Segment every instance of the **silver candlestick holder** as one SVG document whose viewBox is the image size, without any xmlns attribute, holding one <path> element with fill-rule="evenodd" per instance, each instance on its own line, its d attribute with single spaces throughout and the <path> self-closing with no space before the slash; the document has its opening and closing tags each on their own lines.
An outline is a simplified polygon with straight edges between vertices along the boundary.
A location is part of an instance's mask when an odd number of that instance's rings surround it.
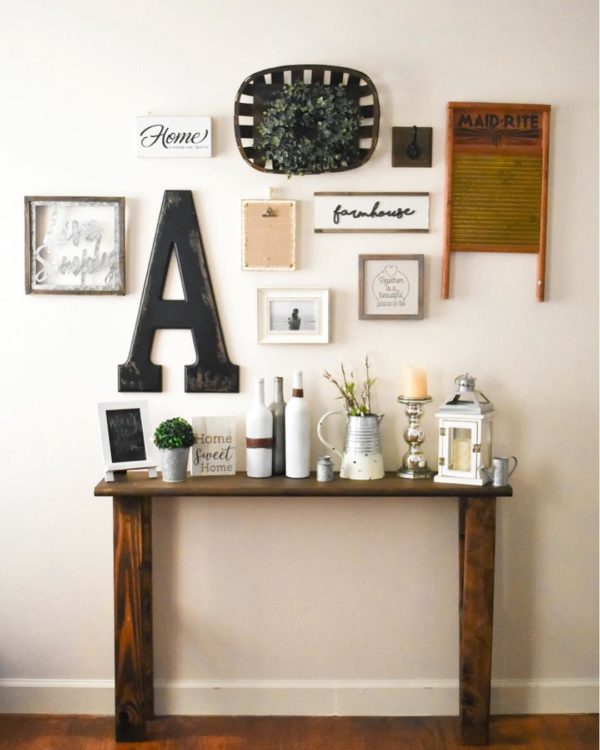
<svg viewBox="0 0 600 750">
<path fill-rule="evenodd" d="M 433 399 L 429 396 L 421 398 L 407 398 L 401 395 L 396 399 L 407 407 L 405 411 L 408 418 L 408 425 L 403 432 L 404 439 L 410 448 L 403 456 L 402 465 L 396 474 L 401 477 L 411 479 L 425 479 L 434 477 L 434 472 L 428 467 L 426 458 L 421 448 L 425 438 L 425 434 L 420 422 L 425 405 Z"/>
</svg>

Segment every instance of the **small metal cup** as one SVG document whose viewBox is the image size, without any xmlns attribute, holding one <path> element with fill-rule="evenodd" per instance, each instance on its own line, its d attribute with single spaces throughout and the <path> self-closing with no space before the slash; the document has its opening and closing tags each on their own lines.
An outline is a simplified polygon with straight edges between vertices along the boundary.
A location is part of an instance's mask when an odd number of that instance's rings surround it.
<svg viewBox="0 0 600 750">
<path fill-rule="evenodd" d="M 508 484 L 510 477 L 519 463 L 514 455 L 509 457 L 493 457 L 492 462 L 492 482 L 493 486 L 505 486 Z M 509 471 L 509 463 L 512 458 L 514 463 L 513 467 Z"/>
</svg>

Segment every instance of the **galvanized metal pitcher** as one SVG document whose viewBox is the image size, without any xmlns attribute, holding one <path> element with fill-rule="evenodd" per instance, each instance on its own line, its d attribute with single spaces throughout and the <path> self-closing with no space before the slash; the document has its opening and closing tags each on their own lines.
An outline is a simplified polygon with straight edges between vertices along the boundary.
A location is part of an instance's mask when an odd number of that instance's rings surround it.
<svg viewBox="0 0 600 750">
<path fill-rule="evenodd" d="M 317 426 L 317 433 L 320 440 L 325 446 L 341 458 L 340 477 L 357 480 L 369 480 L 382 478 L 384 474 L 383 458 L 380 446 L 379 425 L 384 415 L 347 416 L 344 446 L 343 453 L 323 436 L 323 425 L 330 416 L 337 414 L 345 415 L 345 411 L 328 411 L 320 419 Z"/>
</svg>

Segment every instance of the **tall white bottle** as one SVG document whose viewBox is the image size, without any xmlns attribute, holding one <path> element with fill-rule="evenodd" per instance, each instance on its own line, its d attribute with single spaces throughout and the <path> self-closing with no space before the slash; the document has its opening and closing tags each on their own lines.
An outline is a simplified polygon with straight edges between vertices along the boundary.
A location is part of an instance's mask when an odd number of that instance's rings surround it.
<svg viewBox="0 0 600 750">
<path fill-rule="evenodd" d="M 292 396 L 285 407 L 285 434 L 286 476 L 292 478 L 304 478 L 310 475 L 310 410 L 304 398 L 302 372 L 294 370 L 292 385 Z"/>
<path fill-rule="evenodd" d="M 270 477 L 272 473 L 273 420 L 273 416 L 270 410 L 265 406 L 264 389 L 264 378 L 258 378 L 255 382 L 255 391 L 253 403 L 246 416 L 246 453 L 247 473 L 249 477 L 259 478 Z"/>
</svg>

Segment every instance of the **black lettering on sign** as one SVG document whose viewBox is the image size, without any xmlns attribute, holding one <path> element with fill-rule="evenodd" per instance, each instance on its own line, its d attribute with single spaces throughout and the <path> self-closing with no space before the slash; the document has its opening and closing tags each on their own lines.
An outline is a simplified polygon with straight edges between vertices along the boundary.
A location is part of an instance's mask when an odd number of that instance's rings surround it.
<svg viewBox="0 0 600 750">
<path fill-rule="evenodd" d="M 456 117 L 454 131 L 457 144 L 503 146 L 538 146 L 541 135 L 539 114 L 532 112 L 519 112 L 515 113 L 474 111 L 476 112 L 458 112 Z"/>
<path fill-rule="evenodd" d="M 337 205 L 333 212 L 333 220 L 334 224 L 338 225 L 341 217 L 348 216 L 355 218 L 372 218 L 389 217 L 401 219 L 405 216 L 414 215 L 415 209 L 397 207 L 399 208 L 391 210 L 379 210 L 380 202 L 376 201 L 370 211 L 363 211 L 355 209 L 349 210 L 343 208 L 342 204 Z"/>
<path fill-rule="evenodd" d="M 171 145 L 180 144 L 186 145 L 190 143 L 196 145 L 200 144 L 208 137 L 208 130 L 192 132 L 187 132 L 183 131 L 179 132 L 170 131 L 168 127 L 162 124 L 158 123 L 149 126 L 140 132 L 140 142 L 143 148 L 150 148 L 159 143 L 167 150 Z"/>
<path fill-rule="evenodd" d="M 119 366 L 119 392 L 162 391 L 162 367 L 152 362 L 150 358 L 155 332 L 160 329 L 187 329 L 191 331 L 197 358 L 194 364 L 185 366 L 185 392 L 239 392 L 239 367 L 229 361 L 221 327 L 191 191 L 165 191 L 130 351 L 127 362 Z M 185 300 L 164 300 L 163 293 L 172 251 L 176 254 Z"/>
</svg>

